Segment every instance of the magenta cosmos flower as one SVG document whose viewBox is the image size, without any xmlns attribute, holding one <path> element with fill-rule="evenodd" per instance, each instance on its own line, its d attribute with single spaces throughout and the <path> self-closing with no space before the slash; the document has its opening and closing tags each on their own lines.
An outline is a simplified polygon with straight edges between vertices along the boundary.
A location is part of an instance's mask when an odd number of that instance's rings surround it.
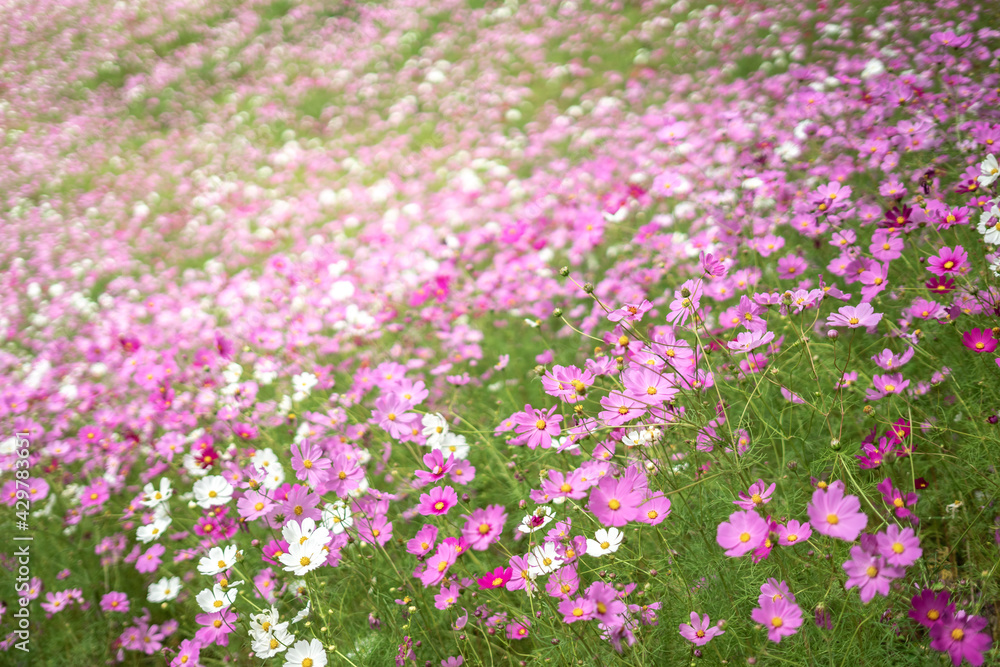
<svg viewBox="0 0 1000 667">
<path fill-rule="evenodd" d="M 513 574 L 513 568 L 496 567 L 494 571 L 483 576 L 477 579 L 478 585 L 484 589 L 490 589 L 502 587 L 510 580 Z"/>
<path fill-rule="evenodd" d="M 844 496 L 843 482 L 837 481 L 830 484 L 826 490 L 815 489 L 808 510 L 812 527 L 821 534 L 846 541 L 854 541 L 866 526 L 868 521 L 867 515 L 860 511 L 860 500 L 854 495 Z"/>
<path fill-rule="evenodd" d="M 768 628 L 768 639 L 776 643 L 780 642 L 782 637 L 794 635 L 802 624 L 802 611 L 797 605 L 782 597 L 776 599 L 764 598 L 759 600 L 761 607 L 754 609 L 751 616 L 754 621 Z"/>
<path fill-rule="evenodd" d="M 967 269 L 968 254 L 960 244 L 953 249 L 947 247 L 943 247 L 936 256 L 929 257 L 927 270 L 937 276 L 943 276 L 949 274 L 963 274 Z"/>
<path fill-rule="evenodd" d="M 702 646 L 706 644 L 713 638 L 725 632 L 711 623 L 708 614 L 701 618 L 696 612 L 691 612 L 690 617 L 690 624 L 679 624 L 679 631 L 682 636 L 697 646 Z"/>
<path fill-rule="evenodd" d="M 931 648 L 940 651 L 948 653 L 954 667 L 958 667 L 964 659 L 976 667 L 984 663 L 984 653 L 991 648 L 991 638 L 982 631 L 987 625 L 987 618 L 968 615 L 964 610 L 956 613 L 946 612 L 940 623 L 931 628 L 930 632 L 932 637 Z"/>
<path fill-rule="evenodd" d="M 909 617 L 918 623 L 928 628 L 932 628 L 941 622 L 942 618 L 947 614 L 954 613 L 955 605 L 949 603 L 950 592 L 944 591 L 937 593 L 929 589 L 924 589 L 921 594 L 911 599 L 911 609 L 908 613 Z"/>
<path fill-rule="evenodd" d="M 740 557 L 757 548 L 768 536 L 769 524 L 754 511 L 739 511 L 731 514 L 727 522 L 720 523 L 717 529 L 717 543 L 726 550 L 725 554 L 730 557 Z"/>
<path fill-rule="evenodd" d="M 422 515 L 444 515 L 453 507 L 457 505 L 458 499 L 456 491 L 450 486 L 443 487 L 435 487 L 428 493 L 421 495 L 417 510 Z"/>
<path fill-rule="evenodd" d="M 838 327 L 845 326 L 849 328 L 874 327 L 884 316 L 880 313 L 876 313 L 871 305 L 867 303 L 862 303 L 857 306 L 845 306 L 840 308 L 837 313 L 833 313 L 828 316 L 827 324 L 832 327 Z"/>
<path fill-rule="evenodd" d="M 996 349 L 998 344 L 991 329 L 986 329 L 974 328 L 970 331 L 963 332 L 963 344 L 969 349 L 977 353 L 991 353 Z"/>
</svg>

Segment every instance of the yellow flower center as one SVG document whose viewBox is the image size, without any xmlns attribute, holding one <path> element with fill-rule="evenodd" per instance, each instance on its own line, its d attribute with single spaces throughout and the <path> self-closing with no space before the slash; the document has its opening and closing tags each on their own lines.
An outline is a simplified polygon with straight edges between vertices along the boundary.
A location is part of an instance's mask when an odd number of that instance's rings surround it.
<svg viewBox="0 0 1000 667">
<path fill-rule="evenodd" d="M 771 619 L 771 623 L 773 627 L 777 628 L 782 627 L 783 623 L 783 621 L 781 617 L 776 616 Z"/>
<path fill-rule="evenodd" d="M 870 566 L 866 569 L 866 573 L 868 577 L 873 578 L 878 575 L 878 569 L 874 566 Z"/>
<path fill-rule="evenodd" d="M 832 514 L 828 514 L 826 518 L 828 523 L 832 524 L 833 525 L 837 525 L 839 522 L 839 517 L 835 514 L 830 513 Z"/>
<path fill-rule="evenodd" d="M 953 640 L 957 641 L 961 640 L 964 636 L 964 631 L 960 628 L 956 628 L 951 632 L 951 636 Z"/>
<path fill-rule="evenodd" d="M 751 537 L 751 535 L 747 532 L 742 532 L 739 537 L 741 543 L 745 543 L 749 541 Z"/>
<path fill-rule="evenodd" d="M 621 505 L 620 501 L 616 499 L 611 499 L 608 504 L 609 508 L 612 510 L 616 510 L 620 509 Z"/>
<path fill-rule="evenodd" d="M 902 554 L 905 549 L 904 545 L 898 542 L 894 542 L 892 546 L 892 550 L 897 554 Z"/>
</svg>

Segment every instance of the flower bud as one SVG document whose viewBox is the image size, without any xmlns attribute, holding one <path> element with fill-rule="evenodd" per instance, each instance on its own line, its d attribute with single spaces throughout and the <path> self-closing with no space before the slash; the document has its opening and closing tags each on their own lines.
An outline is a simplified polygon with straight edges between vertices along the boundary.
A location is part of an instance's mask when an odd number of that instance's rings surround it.
<svg viewBox="0 0 1000 667">
<path fill-rule="evenodd" d="M 552 316 L 557 319 L 562 317 L 563 315 L 563 310 L 560 308 L 555 308 L 553 311 Z"/>
<path fill-rule="evenodd" d="M 594 292 L 594 288 L 593 284 L 588 282 L 584 284 L 583 289 L 587 294 L 591 294 Z"/>
<path fill-rule="evenodd" d="M 559 269 L 559 273 L 562 277 L 566 277 L 569 275 L 569 271 L 570 271 L 568 266 L 564 266 Z"/>
</svg>

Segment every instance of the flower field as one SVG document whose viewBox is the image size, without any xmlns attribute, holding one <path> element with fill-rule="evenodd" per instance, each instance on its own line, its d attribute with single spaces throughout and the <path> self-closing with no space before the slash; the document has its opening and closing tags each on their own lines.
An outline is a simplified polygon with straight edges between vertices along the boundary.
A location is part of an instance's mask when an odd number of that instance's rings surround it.
<svg viewBox="0 0 1000 667">
<path fill-rule="evenodd" d="M 1000 135 L 1000 10 L 992 3 L 643 0 L 0 0 L 0 536 L 0 665 L 244 666 L 785 665 L 891 667 L 1000 664 Z"/>
</svg>

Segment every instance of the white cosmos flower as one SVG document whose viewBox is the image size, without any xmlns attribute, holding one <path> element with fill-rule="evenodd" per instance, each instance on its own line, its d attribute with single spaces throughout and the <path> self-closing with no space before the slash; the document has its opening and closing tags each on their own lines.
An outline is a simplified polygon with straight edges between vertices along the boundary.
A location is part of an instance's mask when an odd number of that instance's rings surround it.
<svg viewBox="0 0 1000 667">
<path fill-rule="evenodd" d="M 282 537 L 291 545 L 297 544 L 302 545 L 309 542 L 319 548 L 323 547 L 329 542 L 331 535 L 329 530 L 322 526 L 317 526 L 316 522 L 311 518 L 306 518 L 300 523 L 295 520 L 289 520 L 282 529 Z"/>
<path fill-rule="evenodd" d="M 322 523 L 334 536 L 344 532 L 349 528 L 353 526 L 353 519 L 350 509 L 341 500 L 335 503 L 326 505 L 323 509 L 322 514 Z"/>
<path fill-rule="evenodd" d="M 464 435 L 447 432 L 433 444 L 428 439 L 428 443 L 434 450 L 441 450 L 447 460 L 448 455 L 454 455 L 456 461 L 463 460 L 467 458 L 470 448 Z"/>
<path fill-rule="evenodd" d="M 298 641 L 286 654 L 286 660 L 283 667 L 325 667 L 327 663 L 327 657 L 319 640 L 315 639 Z"/>
<path fill-rule="evenodd" d="M 200 592 L 196 597 L 196 601 L 201 608 L 206 613 L 214 613 L 230 606 L 234 601 L 238 591 L 234 589 L 230 590 L 224 590 L 218 583 L 211 589 L 206 589 Z"/>
<path fill-rule="evenodd" d="M 292 377 L 292 386 L 294 391 L 299 394 L 308 395 L 318 382 L 318 378 L 313 374 L 305 372 Z"/>
<path fill-rule="evenodd" d="M 272 605 L 269 610 L 250 615 L 250 628 L 255 637 L 264 636 L 270 634 L 279 621 L 279 615 L 277 609 Z"/>
<path fill-rule="evenodd" d="M 290 544 L 288 552 L 282 554 L 279 559 L 285 570 L 297 576 L 301 576 L 325 564 L 327 556 L 324 546 L 312 541 L 307 541 L 301 544 L 297 543 Z"/>
<path fill-rule="evenodd" d="M 142 504 L 148 507 L 154 507 L 169 500 L 173 493 L 169 479 L 164 477 L 160 479 L 159 488 L 154 487 L 152 482 L 146 484 L 143 490 Z"/>
<path fill-rule="evenodd" d="M 164 577 L 149 586 L 148 591 L 148 600 L 152 603 L 158 603 L 172 600 L 177 597 L 181 589 L 181 581 L 179 577 Z"/>
<path fill-rule="evenodd" d="M 599 557 L 617 551 L 624 537 L 623 533 L 616 528 L 612 527 L 607 529 L 597 529 L 594 539 L 587 539 L 587 555 L 594 557 Z"/>
<path fill-rule="evenodd" d="M 985 187 L 994 183 L 1000 175 L 1000 166 L 995 155 L 988 155 L 985 160 L 980 164 L 981 174 L 978 178 L 979 184 Z"/>
<path fill-rule="evenodd" d="M 542 528 L 552 521 L 555 516 L 555 511 L 550 507 L 543 505 L 535 509 L 532 513 L 525 516 L 518 527 L 518 531 L 522 533 L 529 534 L 534 532 Z"/>
<path fill-rule="evenodd" d="M 307 601 L 306 606 L 295 615 L 290 623 L 295 624 L 308 617 L 310 610 L 310 603 L 311 602 Z"/>
<path fill-rule="evenodd" d="M 137 531 L 137 539 L 144 544 L 159 539 L 164 533 L 171 523 L 173 519 L 167 518 L 162 519 L 155 519 L 152 523 L 139 527 Z"/>
<path fill-rule="evenodd" d="M 211 475 L 197 481 L 193 487 L 195 502 L 204 509 L 219 505 L 223 505 L 227 503 L 231 500 L 234 489 L 225 478 L 219 475 Z"/>
<path fill-rule="evenodd" d="M 427 439 L 425 444 L 436 448 L 437 445 L 449 431 L 448 423 L 441 414 L 425 414 L 422 419 L 422 433 Z"/>
<path fill-rule="evenodd" d="M 563 563 L 562 559 L 558 556 L 554 543 L 547 542 L 536 547 L 527 555 L 526 560 L 528 567 L 529 574 L 532 578 L 555 571 L 561 567 Z"/>
<path fill-rule="evenodd" d="M 271 631 L 259 636 L 255 636 L 252 641 L 251 647 L 256 657 L 261 658 L 268 658 L 286 650 L 295 641 L 295 637 L 287 629 L 289 623 L 285 622 L 274 626 Z"/>
<path fill-rule="evenodd" d="M 243 371 L 242 366 L 234 362 L 226 367 L 222 373 L 224 381 L 228 384 L 233 384 L 239 381 Z"/>
<path fill-rule="evenodd" d="M 209 551 L 207 556 L 200 559 L 198 567 L 198 571 L 203 575 L 210 576 L 224 572 L 234 566 L 238 553 L 238 547 L 235 545 L 230 545 L 224 548 L 214 547 Z"/>
</svg>

